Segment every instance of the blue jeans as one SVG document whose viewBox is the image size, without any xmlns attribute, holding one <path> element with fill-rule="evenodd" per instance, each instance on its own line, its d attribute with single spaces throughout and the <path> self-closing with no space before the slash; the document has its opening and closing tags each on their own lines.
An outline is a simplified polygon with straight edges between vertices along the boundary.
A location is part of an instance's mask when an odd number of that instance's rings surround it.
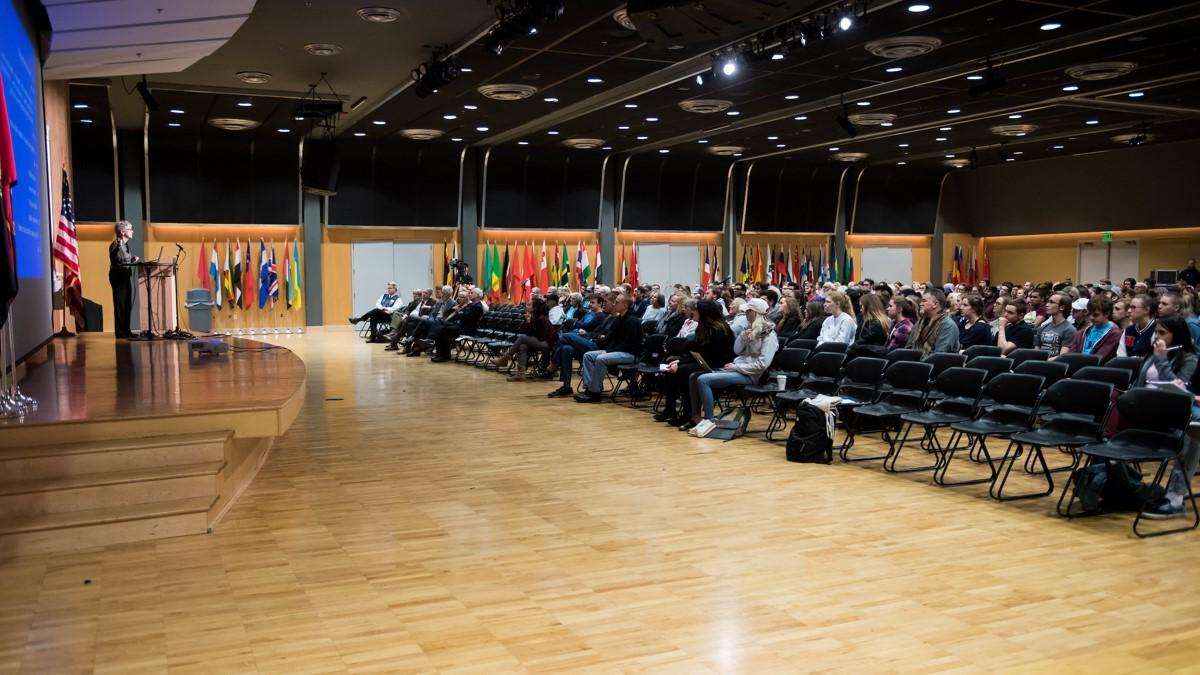
<svg viewBox="0 0 1200 675">
<path fill-rule="evenodd" d="M 632 354 L 624 352 L 606 352 L 602 350 L 593 350 L 584 353 L 582 361 L 583 365 L 582 376 L 585 389 L 593 393 L 600 393 L 603 387 L 603 382 L 609 366 L 632 363 L 636 361 L 636 357 Z"/>
<path fill-rule="evenodd" d="M 732 386 L 753 384 L 753 379 L 735 370 L 722 370 L 713 372 L 695 373 L 691 375 L 689 383 L 692 394 L 693 417 L 712 418 L 714 403 L 713 389 L 721 389 Z"/>
<path fill-rule="evenodd" d="M 576 353 L 581 359 L 585 353 L 599 349 L 593 341 L 574 332 L 560 334 L 557 362 L 559 369 L 560 380 L 563 386 L 570 387 L 571 383 L 574 360 Z"/>
</svg>

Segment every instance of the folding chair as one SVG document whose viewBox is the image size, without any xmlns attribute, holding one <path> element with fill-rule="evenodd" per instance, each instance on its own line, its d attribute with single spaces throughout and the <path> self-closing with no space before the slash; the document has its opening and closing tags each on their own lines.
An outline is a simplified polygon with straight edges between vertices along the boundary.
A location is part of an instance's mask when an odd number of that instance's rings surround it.
<svg viewBox="0 0 1200 675">
<path fill-rule="evenodd" d="M 986 393 L 996 403 L 975 419 L 951 424 L 950 428 L 960 434 L 956 440 L 969 439 L 966 448 L 960 448 L 957 442 L 939 452 L 939 465 L 934 472 L 934 483 L 944 486 L 954 486 L 993 482 L 997 473 L 997 467 L 987 448 L 988 436 L 1007 438 L 1013 434 L 1031 430 L 1044 380 L 1039 376 L 1008 373 L 1003 373 L 991 379 L 987 384 Z M 985 478 L 951 481 L 946 478 L 948 470 L 957 451 L 965 449 L 969 452 L 977 448 L 980 458 L 989 466 L 989 476 Z"/>
<path fill-rule="evenodd" d="M 764 434 L 767 439 L 772 440 L 774 433 L 786 426 L 786 416 L 781 416 L 775 398 L 789 387 L 798 384 L 803 373 L 806 362 L 809 356 L 809 349 L 785 348 L 778 352 L 773 363 L 775 369 L 768 372 L 765 380 L 761 383 L 746 385 L 741 390 L 745 405 L 752 406 L 760 400 L 764 400 L 769 403 L 772 416 Z M 781 374 L 787 378 L 787 386 L 781 391 L 777 386 L 777 378 Z"/>
<path fill-rule="evenodd" d="M 890 451 L 883 465 L 886 471 L 896 473 L 935 470 L 939 463 L 925 466 L 897 468 L 898 459 L 914 424 L 920 424 L 924 430 L 918 446 L 929 453 L 937 453 L 945 450 L 937 437 L 938 430 L 960 422 L 964 422 L 975 418 L 987 374 L 985 370 L 955 366 L 942 371 L 936 378 L 936 387 L 942 396 L 930 409 L 901 414 L 900 421 L 907 425 L 900 440 Z M 957 441 L 958 432 L 952 432 L 948 445 L 953 446 Z"/>
<path fill-rule="evenodd" d="M 1086 366 L 1077 370 L 1071 379 L 1110 383 L 1115 389 L 1122 392 L 1130 388 L 1132 373 L 1127 369 L 1102 366 Z"/>
<path fill-rule="evenodd" d="M 1103 365 L 1109 368 L 1121 368 L 1129 370 L 1131 374 L 1130 382 L 1135 381 L 1137 377 L 1140 373 L 1143 365 L 1144 357 L 1137 357 L 1128 356 L 1124 357 L 1117 357 L 1110 360 Z"/>
<path fill-rule="evenodd" d="M 1099 356 L 1074 353 L 1059 354 L 1054 360 L 1068 365 L 1068 373 L 1067 377 L 1071 377 L 1081 368 L 1088 366 L 1096 366 L 1100 365 L 1100 361 Z"/>
<path fill-rule="evenodd" d="M 615 403 L 620 390 L 620 385 L 624 382 L 630 397 L 630 406 L 636 408 L 638 396 L 641 392 L 640 385 L 645 373 L 659 373 L 659 367 L 665 355 L 665 344 L 668 336 L 661 334 L 648 334 L 644 339 L 641 353 L 637 362 L 630 364 L 621 364 L 617 366 L 617 382 L 610 396 L 611 401 Z"/>
<path fill-rule="evenodd" d="M 972 345 L 962 352 L 968 362 L 979 356 L 984 356 L 999 357 L 1003 355 L 1002 349 L 996 346 L 982 345 Z"/>
<path fill-rule="evenodd" d="M 894 453 L 897 440 L 896 435 L 889 428 L 904 415 L 921 411 L 925 406 L 925 398 L 929 390 L 932 365 L 917 361 L 899 361 L 887 367 L 884 377 L 891 386 L 891 393 L 875 402 L 855 408 L 853 417 L 847 429 L 847 439 L 839 450 L 839 457 L 845 462 L 877 459 L 886 459 Z M 885 455 L 850 458 L 848 454 L 854 443 L 855 430 L 866 419 L 876 420 L 880 427 L 882 440 L 889 446 Z"/>
<path fill-rule="evenodd" d="M 1046 386 L 1049 387 L 1058 381 L 1066 378 L 1068 369 L 1067 365 L 1056 361 L 1048 361 L 1026 360 L 1017 366 L 1013 372 L 1020 374 L 1038 375 L 1044 378 Z"/>
<path fill-rule="evenodd" d="M 1047 361 L 1049 354 L 1041 349 L 1023 348 L 1019 348 L 1014 350 L 1007 355 L 1011 363 L 1010 369 L 1014 372 L 1019 365 L 1026 361 Z"/>
<path fill-rule="evenodd" d="M 848 362 L 845 366 L 844 374 L 835 396 L 842 399 L 839 405 L 839 414 L 845 420 L 846 436 L 839 448 L 839 453 L 845 461 L 851 461 L 845 458 L 849 450 L 853 445 L 860 425 L 856 424 L 857 417 L 851 412 L 859 407 L 875 403 L 880 399 L 880 389 L 888 364 L 884 358 L 860 357 Z"/>
<path fill-rule="evenodd" d="M 837 391 L 841 378 L 841 368 L 845 360 L 845 354 L 828 352 L 811 354 L 806 361 L 805 374 L 798 388 L 777 393 L 774 397 L 775 415 L 780 418 L 777 422 L 773 415 L 772 425 L 781 424 L 786 427 L 787 419 L 787 411 L 797 406 L 802 400 L 822 394 L 831 395 Z"/>
</svg>

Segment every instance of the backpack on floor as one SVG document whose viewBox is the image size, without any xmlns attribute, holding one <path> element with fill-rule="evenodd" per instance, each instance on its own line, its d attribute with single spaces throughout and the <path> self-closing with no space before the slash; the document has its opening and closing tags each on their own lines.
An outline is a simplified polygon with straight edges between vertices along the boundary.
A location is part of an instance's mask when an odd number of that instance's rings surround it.
<svg viewBox="0 0 1200 675">
<path fill-rule="evenodd" d="M 797 419 L 789 434 L 786 445 L 786 459 L 793 462 L 830 464 L 832 460 L 832 439 L 828 436 L 826 414 L 817 407 L 802 403 L 797 409 Z"/>
</svg>

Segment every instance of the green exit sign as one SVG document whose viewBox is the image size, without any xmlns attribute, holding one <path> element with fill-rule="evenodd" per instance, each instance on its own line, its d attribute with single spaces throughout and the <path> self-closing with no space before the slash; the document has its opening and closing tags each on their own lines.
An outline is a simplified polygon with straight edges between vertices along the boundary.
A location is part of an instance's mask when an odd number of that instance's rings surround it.
<svg viewBox="0 0 1200 675">
<path fill-rule="evenodd" d="M 1111 242 L 1113 237 L 1111 232 L 1104 232 L 1102 235 L 1102 241 L 1107 242 Z"/>
</svg>

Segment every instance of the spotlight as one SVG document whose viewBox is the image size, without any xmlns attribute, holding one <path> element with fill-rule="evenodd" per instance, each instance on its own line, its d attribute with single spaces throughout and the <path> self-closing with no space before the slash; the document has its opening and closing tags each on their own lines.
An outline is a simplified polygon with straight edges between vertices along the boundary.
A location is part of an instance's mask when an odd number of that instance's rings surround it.
<svg viewBox="0 0 1200 675">
<path fill-rule="evenodd" d="M 995 73 L 989 57 L 982 81 L 968 88 L 968 93 L 970 97 L 977 97 L 1006 87 L 1006 80 Z"/>
<path fill-rule="evenodd" d="M 562 16 L 565 8 L 565 0 L 504 0 L 496 6 L 495 14 L 498 21 L 488 33 L 484 40 L 485 50 L 499 56 L 508 45 L 520 38 L 537 34 L 539 27 Z"/>
<path fill-rule="evenodd" d="M 839 29 L 844 32 L 850 30 L 853 25 L 853 18 L 849 14 L 845 14 L 840 17 L 837 24 Z"/>
<path fill-rule="evenodd" d="M 151 113 L 155 112 L 159 109 L 159 104 L 153 96 L 148 86 L 145 75 L 141 79 L 135 86 L 144 103 L 146 110 Z"/>
<path fill-rule="evenodd" d="M 736 52 L 714 54 L 713 59 L 712 75 L 719 77 L 732 77 L 738 73 L 740 69 L 740 54 Z"/>
<path fill-rule="evenodd" d="M 425 98 L 454 81 L 461 74 L 461 67 L 454 56 L 442 57 L 447 50 L 443 47 L 435 51 L 433 60 L 422 64 L 413 70 L 411 76 L 416 84 L 415 91 L 418 98 Z"/>
<path fill-rule="evenodd" d="M 695 81 L 698 86 L 703 86 L 706 82 L 706 78 L 704 73 L 700 73 L 695 76 Z"/>
</svg>

